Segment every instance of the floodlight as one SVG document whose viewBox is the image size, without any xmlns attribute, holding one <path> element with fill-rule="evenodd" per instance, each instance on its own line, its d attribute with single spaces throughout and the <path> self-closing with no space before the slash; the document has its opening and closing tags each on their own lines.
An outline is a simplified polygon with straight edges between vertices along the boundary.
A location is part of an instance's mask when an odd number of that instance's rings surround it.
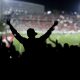
<svg viewBox="0 0 80 80">
<path fill-rule="evenodd" d="M 47 11 L 47 14 L 51 14 L 52 12 L 51 11 Z"/>
</svg>

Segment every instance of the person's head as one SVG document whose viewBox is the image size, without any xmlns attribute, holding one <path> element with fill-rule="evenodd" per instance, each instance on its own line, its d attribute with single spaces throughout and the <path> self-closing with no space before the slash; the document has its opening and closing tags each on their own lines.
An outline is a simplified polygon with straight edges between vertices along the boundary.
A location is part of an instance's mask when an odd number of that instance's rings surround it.
<svg viewBox="0 0 80 80">
<path fill-rule="evenodd" d="M 29 38 L 34 38 L 37 34 L 34 29 L 30 28 L 27 30 L 27 34 Z"/>
</svg>

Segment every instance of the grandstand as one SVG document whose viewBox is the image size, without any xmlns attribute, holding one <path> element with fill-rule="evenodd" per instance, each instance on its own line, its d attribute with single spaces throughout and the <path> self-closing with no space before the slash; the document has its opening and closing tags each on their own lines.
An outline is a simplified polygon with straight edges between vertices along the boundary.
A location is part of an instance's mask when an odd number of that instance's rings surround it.
<svg viewBox="0 0 80 80">
<path fill-rule="evenodd" d="M 60 32 L 58 31 L 63 32 L 70 32 L 68 31 L 72 32 L 70 31 L 75 32 L 79 32 L 80 30 L 80 16 L 79 18 L 80 15 L 78 14 L 74 15 L 66 14 L 62 15 L 64 14 L 60 14 L 56 15 L 55 13 L 53 14 L 49 14 L 51 15 L 46 14 L 40 15 L 32 15 L 20 16 L 16 18 L 15 16 L 12 20 L 12 22 L 16 29 L 20 31 L 24 31 L 28 29 L 29 28 L 33 28 L 37 30 L 44 31 L 50 28 L 53 24 L 54 20 L 58 20 L 59 21 L 59 25 L 55 27 L 55 31 L 56 31 Z"/>
<path fill-rule="evenodd" d="M 49 29 L 52 25 L 54 21 L 54 20 L 58 20 L 59 21 L 59 25 L 55 27 L 55 32 L 65 33 L 69 32 L 70 34 L 70 32 L 74 33 L 76 32 L 80 32 L 80 14 L 76 12 L 72 13 L 68 13 L 64 12 L 65 11 L 60 12 L 56 10 L 56 13 L 54 9 L 53 13 L 49 14 L 46 13 L 45 15 L 44 12 L 45 14 L 44 10 L 44 6 L 42 5 L 40 5 L 32 3 L 20 1 L 8 1 L 10 2 L 5 3 L 7 2 L 2 2 L 3 5 L 1 10 L 3 11 L 3 19 L 4 21 L 8 18 L 10 17 L 12 21 L 13 26 L 19 31 L 25 32 L 25 30 L 27 30 L 29 28 L 34 28 L 35 30 L 45 32 L 45 30 Z M 8 27 L 7 29 L 9 29 Z"/>
</svg>

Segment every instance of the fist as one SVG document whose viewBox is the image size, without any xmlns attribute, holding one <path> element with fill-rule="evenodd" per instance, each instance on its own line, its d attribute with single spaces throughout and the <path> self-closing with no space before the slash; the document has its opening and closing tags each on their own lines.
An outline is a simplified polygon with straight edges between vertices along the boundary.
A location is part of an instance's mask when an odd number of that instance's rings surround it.
<svg viewBox="0 0 80 80">
<path fill-rule="evenodd" d="M 58 21 L 54 21 L 54 26 L 58 25 Z"/>
</svg>

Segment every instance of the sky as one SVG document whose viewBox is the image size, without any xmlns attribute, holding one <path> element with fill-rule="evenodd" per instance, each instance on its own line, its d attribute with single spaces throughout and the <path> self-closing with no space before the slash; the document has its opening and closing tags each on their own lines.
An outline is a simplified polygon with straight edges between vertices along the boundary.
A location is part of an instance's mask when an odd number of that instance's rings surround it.
<svg viewBox="0 0 80 80">
<path fill-rule="evenodd" d="M 44 5 L 46 8 L 46 10 L 51 10 L 55 9 L 59 10 L 72 11 L 78 11 L 80 9 L 78 9 L 80 5 L 80 0 L 23 0 L 21 1 L 26 1 L 40 4 Z"/>
</svg>

